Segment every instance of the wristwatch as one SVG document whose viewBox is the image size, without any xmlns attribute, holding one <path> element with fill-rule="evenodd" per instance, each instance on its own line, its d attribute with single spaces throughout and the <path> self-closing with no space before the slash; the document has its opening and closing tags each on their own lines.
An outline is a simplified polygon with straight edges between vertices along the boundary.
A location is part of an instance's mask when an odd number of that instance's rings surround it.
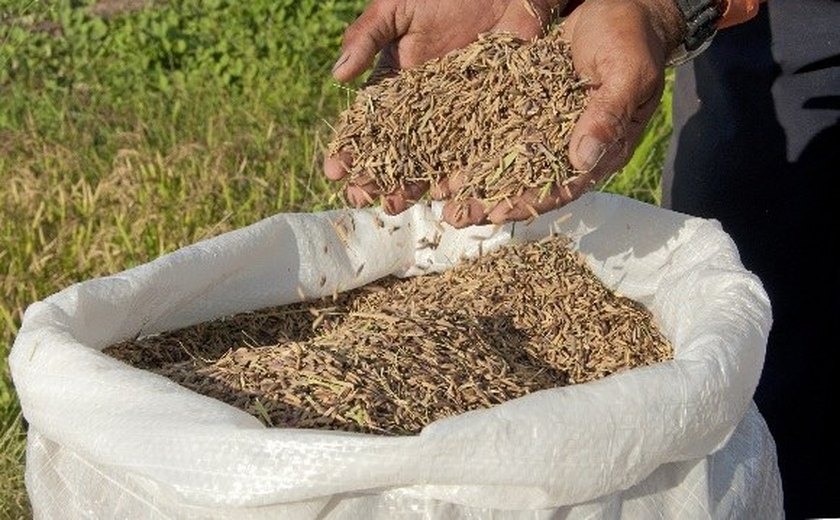
<svg viewBox="0 0 840 520">
<path fill-rule="evenodd" d="M 701 53 L 709 46 L 717 31 L 717 25 L 723 13 L 722 0 L 674 0 L 685 22 L 685 38 L 669 57 L 667 65 L 674 66 L 679 65 L 692 59 Z"/>
</svg>

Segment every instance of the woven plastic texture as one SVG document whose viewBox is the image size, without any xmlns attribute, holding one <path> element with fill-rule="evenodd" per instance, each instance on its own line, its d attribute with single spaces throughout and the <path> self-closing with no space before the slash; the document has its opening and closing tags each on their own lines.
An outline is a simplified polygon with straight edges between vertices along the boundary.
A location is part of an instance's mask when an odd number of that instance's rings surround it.
<svg viewBox="0 0 840 520">
<path fill-rule="evenodd" d="M 559 518 L 783 518 L 774 443 L 752 400 L 763 362 L 772 309 L 760 281 L 742 266 L 733 243 L 716 221 L 693 218 L 619 196 L 592 193 L 533 222 L 455 230 L 439 223 L 440 205 L 419 206 L 392 218 L 374 209 L 279 215 L 182 249 L 130 270 L 71 286 L 29 307 L 9 357 L 13 380 L 29 425 L 25 480 L 36 518 L 231 518 L 240 519 Z M 313 297 L 357 287 L 389 274 L 404 276 L 447 269 L 462 259 L 515 240 L 538 240 L 553 232 L 569 235 L 597 275 L 612 288 L 647 305 L 675 348 L 675 360 L 614 375 L 595 382 L 542 391 L 506 403 L 432 423 L 416 436 L 395 437 L 266 427 L 242 411 L 190 391 L 162 377 L 123 364 L 101 353 L 106 346 L 127 338 L 164 331 L 235 313 L 298 301 L 302 294 Z M 423 239 L 440 242 L 437 248 L 417 247 Z"/>
</svg>

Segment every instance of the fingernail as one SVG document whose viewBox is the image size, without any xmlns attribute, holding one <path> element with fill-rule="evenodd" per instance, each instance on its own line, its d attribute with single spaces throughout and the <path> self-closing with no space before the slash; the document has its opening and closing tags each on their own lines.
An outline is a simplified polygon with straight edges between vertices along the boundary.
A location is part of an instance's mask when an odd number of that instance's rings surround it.
<svg viewBox="0 0 840 520">
<path fill-rule="evenodd" d="M 350 56 L 350 53 L 343 53 L 339 58 L 334 65 L 332 69 L 332 73 L 334 73 L 345 64 L 348 60 Z"/>
<path fill-rule="evenodd" d="M 597 164 L 603 155 L 606 147 L 602 142 L 589 135 L 584 135 L 579 142 L 577 149 L 577 155 L 582 161 L 582 170 L 587 171 L 592 170 Z"/>
</svg>

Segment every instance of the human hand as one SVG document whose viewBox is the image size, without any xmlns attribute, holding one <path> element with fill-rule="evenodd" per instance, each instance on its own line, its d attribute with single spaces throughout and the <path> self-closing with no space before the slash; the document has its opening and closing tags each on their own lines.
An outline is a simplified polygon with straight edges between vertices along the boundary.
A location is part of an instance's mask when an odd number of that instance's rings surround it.
<svg viewBox="0 0 840 520">
<path fill-rule="evenodd" d="M 638 145 L 648 122 L 659 104 L 664 86 L 664 73 L 667 57 L 682 41 L 683 21 L 672 0 L 586 0 L 563 21 L 563 36 L 570 44 L 576 73 L 589 80 L 591 88 L 588 105 L 577 121 L 570 139 L 569 160 L 579 174 L 563 186 L 555 187 L 547 197 L 540 198 L 538 191 L 527 193 L 511 204 L 500 204 L 490 210 L 484 220 L 496 223 L 532 218 L 533 210 L 541 213 L 554 209 L 574 200 L 625 165 Z M 483 222 L 477 219 L 469 224 Z"/>
<path fill-rule="evenodd" d="M 358 19 L 346 29 L 343 37 L 342 52 L 333 69 L 333 75 L 338 81 L 347 82 L 357 77 L 370 68 L 377 54 L 381 51 L 378 67 L 393 69 L 414 67 L 472 43 L 481 33 L 493 31 L 513 33 L 526 40 L 541 35 L 549 20 L 551 9 L 558 4 L 566 4 L 564 0 L 372 0 Z"/>
<path fill-rule="evenodd" d="M 542 34 L 548 22 L 551 9 L 560 0 L 373 0 L 362 14 L 345 32 L 341 56 L 335 64 L 333 75 L 339 81 L 346 82 L 358 77 L 372 65 L 375 57 L 381 50 L 378 69 L 411 68 L 466 46 L 476 40 L 479 34 L 492 31 L 512 32 L 525 39 L 530 39 Z M 362 206 L 381 195 L 384 208 L 388 213 L 400 213 L 431 188 L 427 183 L 412 183 L 392 193 L 381 194 L 371 179 L 356 179 L 347 186 L 346 195 L 349 202 L 356 206 Z M 334 181 L 342 179 L 353 159 L 348 153 L 342 153 L 337 156 L 326 158 L 324 164 L 325 176 Z M 447 198 L 449 191 L 445 179 L 440 185 L 431 187 L 433 198 Z"/>
<path fill-rule="evenodd" d="M 444 210 L 444 218 L 457 227 L 488 222 L 499 223 L 530 218 L 535 210 L 541 213 L 570 202 L 626 163 L 638 143 L 647 122 L 659 103 L 663 87 L 666 56 L 681 39 L 682 20 L 671 0 L 589 0 L 574 10 L 564 22 L 564 36 L 570 43 L 577 73 L 591 80 L 592 88 L 589 106 L 579 119 L 570 141 L 569 159 L 580 175 L 562 186 L 556 186 L 548 193 L 535 191 L 487 209 L 477 201 L 466 211 L 450 202 Z M 335 68 L 337 79 L 350 79 L 370 66 L 379 42 L 386 42 L 380 64 L 399 67 L 412 66 L 469 43 L 489 25 L 501 30 L 512 30 L 512 22 L 526 36 L 538 34 L 542 27 L 539 17 L 548 18 L 548 4 L 540 4 L 543 14 L 536 16 L 519 1 L 503 2 L 508 7 L 496 11 L 503 16 L 478 16 L 472 11 L 466 14 L 467 2 L 456 2 L 433 8 L 429 3 L 412 6 L 427 15 L 394 16 L 394 6 L 375 0 L 369 9 L 348 31 L 344 47 L 346 53 Z M 399 213 L 429 189 L 428 185 L 414 184 L 390 194 L 378 194 L 374 182 L 360 179 L 347 187 L 348 201 L 357 206 L 368 204 L 375 196 L 382 195 L 386 212 Z M 324 172 L 333 180 L 341 179 L 352 157 L 344 155 L 327 159 Z M 451 188 L 444 179 L 441 186 L 432 187 L 432 197 L 447 198 Z M 466 18 L 476 32 L 464 32 L 452 19 L 458 16 Z M 382 30 L 383 19 L 391 24 Z"/>
</svg>

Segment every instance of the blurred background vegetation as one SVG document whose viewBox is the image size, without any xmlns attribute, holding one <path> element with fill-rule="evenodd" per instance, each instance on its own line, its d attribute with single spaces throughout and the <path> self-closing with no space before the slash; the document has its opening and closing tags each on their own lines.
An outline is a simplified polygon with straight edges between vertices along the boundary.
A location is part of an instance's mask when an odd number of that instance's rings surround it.
<svg viewBox="0 0 840 520">
<path fill-rule="evenodd" d="M 0 345 L 0 518 L 28 518 L 30 513 L 23 482 L 25 425 L 5 360 L 27 306 L 74 283 L 130 268 L 189 244 L 247 225 L 278 212 L 317 211 L 339 205 L 334 189 L 320 174 L 321 154 L 331 135 L 329 124 L 349 101 L 352 90 L 338 85 L 329 77 L 345 26 L 363 10 L 364 0 L 178 0 L 0 0 Z M 662 155 L 671 129 L 667 88 L 664 101 L 631 163 L 601 188 L 657 205 Z"/>
</svg>

